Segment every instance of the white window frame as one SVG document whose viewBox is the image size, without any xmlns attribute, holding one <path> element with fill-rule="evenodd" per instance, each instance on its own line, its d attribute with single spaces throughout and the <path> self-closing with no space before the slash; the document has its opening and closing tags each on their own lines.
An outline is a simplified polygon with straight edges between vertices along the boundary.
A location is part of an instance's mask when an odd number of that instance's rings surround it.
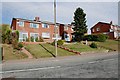
<svg viewBox="0 0 120 80">
<path fill-rule="evenodd" d="M 26 38 L 29 38 L 28 37 L 28 34 L 27 32 L 22 32 L 18 35 L 22 34 L 22 37 L 19 37 L 19 42 L 22 42 L 24 41 L 22 40 L 25 39 L 25 40 L 26 41 Z M 24 33 L 25 35 L 26 33 L 27 37 L 23 39 L 23 35 Z M 20 41 L 20 40 L 21 40 L 22 41 Z"/>
<path fill-rule="evenodd" d="M 42 32 L 42 38 L 50 38 L 50 32 Z"/>
<path fill-rule="evenodd" d="M 20 27 L 24 27 L 24 21 L 20 21 L 18 22 L 17 22 Z M 22 24 L 22 25 L 21 26 L 21 24 Z"/>
<path fill-rule="evenodd" d="M 92 29 L 93 32 L 95 32 L 95 29 Z"/>
<path fill-rule="evenodd" d="M 39 24 L 34 23 L 30 23 L 30 27 L 33 28 L 39 28 Z M 34 27 L 35 24 L 37 27 Z"/>
<path fill-rule="evenodd" d="M 42 28 L 49 28 L 49 24 L 43 23 L 42 24 Z M 47 27 L 44 26 L 47 25 Z"/>
<path fill-rule="evenodd" d="M 96 31 L 100 31 L 100 28 L 96 28 Z"/>
<path fill-rule="evenodd" d="M 68 26 L 64 26 L 64 30 L 68 30 Z"/>
<path fill-rule="evenodd" d="M 38 40 L 39 38 L 39 33 L 37 33 L 31 32 L 30 35 L 30 39 L 32 36 L 33 35 L 37 34 L 38 36 Z M 34 43 L 35 41 L 35 36 L 33 36 L 34 38 Z"/>
</svg>

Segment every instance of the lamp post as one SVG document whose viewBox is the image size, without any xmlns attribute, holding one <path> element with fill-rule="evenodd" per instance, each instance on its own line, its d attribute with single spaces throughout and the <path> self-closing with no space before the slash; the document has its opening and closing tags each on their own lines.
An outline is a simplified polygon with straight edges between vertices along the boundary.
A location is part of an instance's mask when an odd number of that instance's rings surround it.
<svg viewBox="0 0 120 80">
<path fill-rule="evenodd" d="M 57 31 L 56 18 L 56 0 L 54 0 L 54 18 L 55 30 L 55 46 L 56 58 L 57 56 Z"/>
</svg>

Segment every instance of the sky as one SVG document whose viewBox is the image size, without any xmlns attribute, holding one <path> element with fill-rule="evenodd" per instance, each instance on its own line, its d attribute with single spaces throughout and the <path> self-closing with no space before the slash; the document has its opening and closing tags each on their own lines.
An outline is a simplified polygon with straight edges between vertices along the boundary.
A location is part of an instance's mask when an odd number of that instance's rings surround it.
<svg viewBox="0 0 120 80">
<path fill-rule="evenodd" d="M 77 8 L 79 7 L 83 9 L 86 14 L 86 17 L 87 23 L 86 23 L 88 27 L 88 33 L 90 33 L 90 28 L 96 24 L 98 22 L 103 22 L 110 23 L 108 22 L 113 21 L 113 24 L 118 24 L 118 4 L 117 0 L 101 0 L 97 2 L 94 0 L 89 1 L 87 0 L 82 2 L 82 0 L 81 1 L 77 0 L 76 2 L 72 0 L 67 1 L 69 0 L 64 1 L 62 0 L 57 2 L 57 22 L 67 24 L 71 24 L 69 23 L 73 22 L 74 13 L 76 9 Z M 0 12 L 0 14 L 2 17 L 2 23 L 7 24 L 11 24 L 12 19 L 13 17 L 17 18 L 21 18 L 33 20 L 35 19 L 33 18 L 37 16 L 40 17 L 40 20 L 45 21 L 55 22 L 54 21 L 54 15 L 53 0 L 44 1 L 42 0 L 37 1 L 39 0 L 34 0 L 34 2 L 31 0 L 27 1 L 29 0 L 9 0 L 9 3 L 8 0 L 4 0 L 3 2 L 2 0 L 2 6 L 0 2 L 0 7 L 1 6 L 0 11 L 3 13 L 1 14 Z"/>
</svg>

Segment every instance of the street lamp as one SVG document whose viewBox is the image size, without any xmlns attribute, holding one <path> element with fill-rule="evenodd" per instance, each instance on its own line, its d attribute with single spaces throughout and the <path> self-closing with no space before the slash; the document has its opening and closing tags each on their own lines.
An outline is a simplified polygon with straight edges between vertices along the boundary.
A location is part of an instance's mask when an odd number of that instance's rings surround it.
<svg viewBox="0 0 120 80">
<path fill-rule="evenodd" d="M 55 30 L 55 46 L 56 58 L 57 56 L 57 31 L 56 18 L 56 0 L 54 0 L 54 18 Z"/>
</svg>

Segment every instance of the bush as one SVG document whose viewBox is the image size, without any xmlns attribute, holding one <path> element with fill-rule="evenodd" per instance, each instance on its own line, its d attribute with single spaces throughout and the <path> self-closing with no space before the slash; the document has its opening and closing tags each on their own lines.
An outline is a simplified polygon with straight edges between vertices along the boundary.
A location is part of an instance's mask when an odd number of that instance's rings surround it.
<svg viewBox="0 0 120 80">
<path fill-rule="evenodd" d="M 16 49 L 20 49 L 24 46 L 23 45 L 22 43 L 18 43 L 18 48 Z"/>
<path fill-rule="evenodd" d="M 57 43 L 57 45 L 63 45 L 64 43 L 64 41 L 62 40 L 58 40 Z M 50 44 L 55 45 L 55 41 Z"/>
<path fill-rule="evenodd" d="M 97 35 L 87 35 L 85 36 L 84 36 L 83 40 L 86 41 L 84 40 L 93 41 L 97 41 L 97 37 L 98 39 Z"/>
<path fill-rule="evenodd" d="M 26 37 L 26 42 L 30 42 L 30 39 Z"/>
<path fill-rule="evenodd" d="M 44 42 L 43 38 L 40 36 L 39 38 L 39 42 Z"/>
<path fill-rule="evenodd" d="M 64 41 L 62 40 L 58 40 L 57 43 L 57 45 L 63 45 L 64 43 Z"/>
<path fill-rule="evenodd" d="M 39 40 L 37 36 L 35 39 L 36 42 L 39 42 Z"/>
<path fill-rule="evenodd" d="M 34 37 L 31 37 L 31 42 L 34 42 Z"/>
<path fill-rule="evenodd" d="M 97 48 L 97 44 L 93 43 L 91 43 L 90 46 L 92 48 Z"/>
<path fill-rule="evenodd" d="M 97 37 L 98 35 L 97 41 L 101 42 L 105 42 L 108 38 L 108 36 L 104 34 L 98 34 Z"/>
<path fill-rule="evenodd" d="M 84 36 L 83 40 L 86 41 L 84 40 L 93 41 L 105 42 L 108 38 L 108 36 L 104 34 L 99 34 L 95 35 L 88 35 Z"/>
</svg>

